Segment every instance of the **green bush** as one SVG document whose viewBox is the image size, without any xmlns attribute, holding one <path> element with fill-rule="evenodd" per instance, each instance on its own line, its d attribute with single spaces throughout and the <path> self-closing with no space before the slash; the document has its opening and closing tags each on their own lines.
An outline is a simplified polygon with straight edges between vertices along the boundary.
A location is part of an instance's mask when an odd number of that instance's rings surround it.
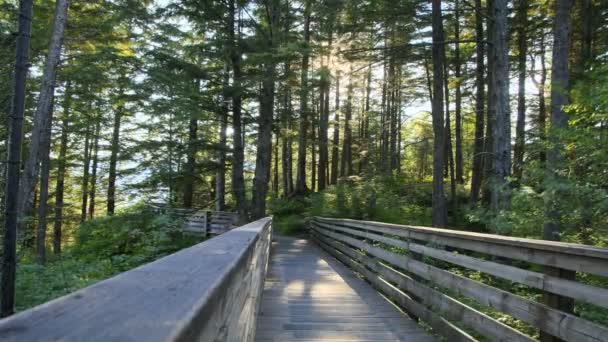
<svg viewBox="0 0 608 342">
<path fill-rule="evenodd" d="M 304 197 L 295 197 L 290 199 L 280 198 L 273 198 L 269 203 L 269 209 L 273 216 L 273 228 L 282 233 L 288 235 L 292 235 L 305 232 L 306 228 L 305 218 L 309 215 L 311 204 L 308 198 Z"/>
<path fill-rule="evenodd" d="M 88 221 L 76 228 L 74 233 L 75 243 L 66 246 L 61 256 L 49 255 L 49 262 L 43 266 L 35 263 L 35 259 L 31 252 L 26 252 L 22 256 L 17 269 L 16 296 L 16 309 L 22 310 L 35 306 L 130 269 L 172 253 L 201 241 L 202 238 L 181 231 L 182 220 L 168 215 L 158 215 L 144 210 L 140 207 L 134 207 L 114 216 L 99 218 Z"/>
</svg>

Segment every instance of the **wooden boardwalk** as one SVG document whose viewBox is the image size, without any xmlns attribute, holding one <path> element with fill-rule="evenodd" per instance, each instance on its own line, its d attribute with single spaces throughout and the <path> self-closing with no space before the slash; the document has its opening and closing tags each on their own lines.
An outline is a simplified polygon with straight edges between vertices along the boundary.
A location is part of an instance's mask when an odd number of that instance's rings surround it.
<svg viewBox="0 0 608 342">
<path fill-rule="evenodd" d="M 291 238 L 276 235 L 274 242 L 257 325 L 256 341 L 406 341 L 419 342 L 436 340 L 414 321 L 401 312 L 364 281 L 356 277 L 354 273 L 323 251 L 312 242 L 305 239 Z"/>
</svg>

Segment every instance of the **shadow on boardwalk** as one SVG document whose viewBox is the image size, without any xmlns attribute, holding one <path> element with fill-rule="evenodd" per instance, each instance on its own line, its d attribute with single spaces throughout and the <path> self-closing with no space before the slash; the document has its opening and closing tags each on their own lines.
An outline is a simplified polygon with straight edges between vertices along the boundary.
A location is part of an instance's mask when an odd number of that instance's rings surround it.
<svg viewBox="0 0 608 342">
<path fill-rule="evenodd" d="M 401 312 L 374 290 L 369 284 L 358 278 L 348 269 L 319 248 L 312 242 L 302 237 L 295 238 L 277 235 L 274 242 L 257 327 L 257 341 L 406 341 L 419 342 L 436 340 L 415 322 Z"/>
</svg>

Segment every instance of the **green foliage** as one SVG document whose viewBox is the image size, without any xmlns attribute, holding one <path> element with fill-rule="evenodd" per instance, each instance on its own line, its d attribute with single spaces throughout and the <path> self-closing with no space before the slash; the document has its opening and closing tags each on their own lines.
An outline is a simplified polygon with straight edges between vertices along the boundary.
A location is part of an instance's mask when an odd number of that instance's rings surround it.
<svg viewBox="0 0 608 342">
<path fill-rule="evenodd" d="M 378 177 L 367 180 L 359 177 L 352 177 L 347 180 L 341 180 L 338 185 L 330 187 L 325 191 L 311 196 L 311 204 L 310 215 L 317 216 L 334 217 L 417 225 L 430 225 L 430 212 L 426 205 L 431 197 L 430 188 L 425 185 L 420 187 L 414 186 L 410 188 L 403 179 L 390 179 Z"/>
<path fill-rule="evenodd" d="M 275 229 L 284 234 L 291 235 L 305 232 L 306 227 L 305 218 L 308 214 L 308 210 L 310 206 L 310 203 L 307 198 L 297 197 L 289 199 L 277 198 L 273 198 L 269 203 L 269 209 L 273 216 L 273 224 Z"/>
<path fill-rule="evenodd" d="M 18 310 L 23 310 L 69 293 L 86 286 L 190 246 L 200 241 L 199 237 L 181 232 L 182 220 L 166 215 L 156 215 L 135 206 L 118 215 L 90 220 L 75 229 L 75 244 L 66 247 L 62 255 L 53 258 L 44 266 L 35 263 L 34 255 L 25 254 L 18 266 L 16 304 Z"/>
<path fill-rule="evenodd" d="M 126 269 L 138 264 L 169 254 L 191 244 L 192 238 L 182 232 L 180 228 L 183 222 L 176 218 L 165 215 L 153 215 L 145 211 L 135 211 L 116 216 L 105 217 L 89 221 L 77 228 L 75 234 L 76 243 L 73 248 L 74 255 L 82 260 L 110 259 L 118 266 Z"/>
</svg>

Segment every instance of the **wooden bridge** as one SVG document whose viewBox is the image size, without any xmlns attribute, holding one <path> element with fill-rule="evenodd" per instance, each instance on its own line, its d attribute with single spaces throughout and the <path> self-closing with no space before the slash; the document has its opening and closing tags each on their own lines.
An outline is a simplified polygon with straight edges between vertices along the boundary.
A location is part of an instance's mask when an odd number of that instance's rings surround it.
<svg viewBox="0 0 608 342">
<path fill-rule="evenodd" d="M 608 308 L 608 289 L 602 287 L 608 275 L 608 249 L 579 245 L 449 230 L 337 219 L 313 218 L 310 223 L 310 235 L 299 238 L 272 236 L 272 218 L 265 218 L 235 229 L 197 245 L 40 306 L 0 321 L 0 341 L 393 341 L 482 341 L 608 341 L 608 327 L 592 322 L 577 314 L 583 306 L 601 314 Z M 573 304 L 576 313 L 568 313 Z"/>
</svg>

